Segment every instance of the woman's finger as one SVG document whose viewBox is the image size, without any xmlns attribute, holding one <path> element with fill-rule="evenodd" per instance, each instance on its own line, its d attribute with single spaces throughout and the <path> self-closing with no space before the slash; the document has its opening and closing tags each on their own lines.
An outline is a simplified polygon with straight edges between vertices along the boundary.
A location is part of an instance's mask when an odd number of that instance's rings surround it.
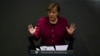
<svg viewBox="0 0 100 56">
<path fill-rule="evenodd" d="M 28 24 L 28 29 L 33 28 L 32 24 L 30 24 L 29 26 Z"/>
</svg>

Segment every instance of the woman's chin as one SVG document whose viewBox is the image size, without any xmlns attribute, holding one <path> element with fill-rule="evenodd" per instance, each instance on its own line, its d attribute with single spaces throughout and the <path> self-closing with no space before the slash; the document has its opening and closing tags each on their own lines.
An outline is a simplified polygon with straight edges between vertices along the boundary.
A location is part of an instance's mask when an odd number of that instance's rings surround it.
<svg viewBox="0 0 100 56">
<path fill-rule="evenodd" d="M 50 18 L 51 22 L 52 21 L 56 20 L 54 18 Z"/>
</svg>

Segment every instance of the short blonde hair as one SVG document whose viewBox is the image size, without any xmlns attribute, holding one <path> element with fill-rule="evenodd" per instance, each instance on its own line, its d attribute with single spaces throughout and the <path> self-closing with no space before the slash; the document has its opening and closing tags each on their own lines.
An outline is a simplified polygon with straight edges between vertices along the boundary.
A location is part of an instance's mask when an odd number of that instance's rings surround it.
<svg viewBox="0 0 100 56">
<path fill-rule="evenodd" d="M 58 3 L 53 3 L 49 4 L 49 6 L 47 7 L 47 11 L 51 11 L 55 6 L 57 8 L 57 12 L 60 12 L 60 7 Z"/>
</svg>

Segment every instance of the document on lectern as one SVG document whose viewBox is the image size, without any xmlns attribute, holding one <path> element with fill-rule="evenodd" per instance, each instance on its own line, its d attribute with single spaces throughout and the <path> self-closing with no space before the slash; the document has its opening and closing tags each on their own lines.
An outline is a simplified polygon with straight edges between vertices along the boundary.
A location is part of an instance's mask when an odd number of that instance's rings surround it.
<svg viewBox="0 0 100 56">
<path fill-rule="evenodd" d="M 68 45 L 57 45 L 55 46 L 56 50 L 57 51 L 67 51 Z"/>
<path fill-rule="evenodd" d="M 40 46 L 41 51 L 55 51 L 54 47 L 52 46 Z"/>
<path fill-rule="evenodd" d="M 55 49 L 54 46 L 40 46 L 40 50 L 43 51 L 67 51 L 68 45 L 55 45 Z"/>
</svg>

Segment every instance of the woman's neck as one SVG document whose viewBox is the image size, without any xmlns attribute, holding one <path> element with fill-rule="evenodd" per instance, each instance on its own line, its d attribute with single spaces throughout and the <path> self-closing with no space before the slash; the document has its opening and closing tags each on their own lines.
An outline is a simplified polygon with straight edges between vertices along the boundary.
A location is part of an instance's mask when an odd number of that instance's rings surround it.
<svg viewBox="0 0 100 56">
<path fill-rule="evenodd" d="M 56 20 L 50 20 L 48 21 L 52 24 L 56 24 L 58 22 L 58 18 L 54 19 Z"/>
</svg>

